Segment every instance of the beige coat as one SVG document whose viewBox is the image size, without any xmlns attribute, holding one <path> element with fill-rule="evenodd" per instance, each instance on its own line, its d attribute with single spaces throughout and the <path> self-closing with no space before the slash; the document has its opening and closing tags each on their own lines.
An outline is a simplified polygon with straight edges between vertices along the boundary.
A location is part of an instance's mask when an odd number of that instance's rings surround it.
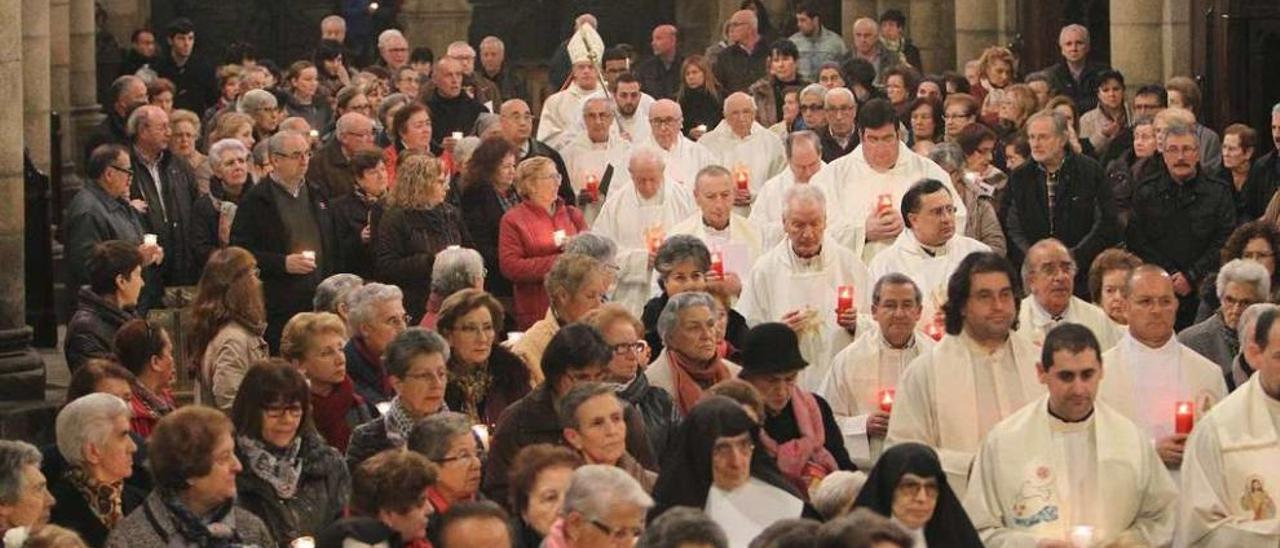
<svg viewBox="0 0 1280 548">
<path fill-rule="evenodd" d="M 198 402 L 205 405 L 210 405 L 224 411 L 229 411 L 245 374 L 254 363 L 269 358 L 269 350 L 267 344 L 260 335 L 251 331 L 237 322 L 231 322 L 223 326 L 207 346 L 203 355 L 198 381 L 200 385 Z"/>
<path fill-rule="evenodd" d="M 549 308 L 543 320 L 536 321 L 511 348 L 512 352 L 523 360 L 530 373 L 530 381 L 532 386 L 536 386 L 544 380 L 541 364 L 542 357 L 548 344 L 560 328 L 559 323 Z"/>
</svg>

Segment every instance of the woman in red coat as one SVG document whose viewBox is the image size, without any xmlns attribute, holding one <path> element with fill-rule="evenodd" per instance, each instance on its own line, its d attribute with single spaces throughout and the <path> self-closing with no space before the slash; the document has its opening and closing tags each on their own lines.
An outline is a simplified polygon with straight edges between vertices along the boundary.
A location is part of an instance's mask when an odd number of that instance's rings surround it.
<svg viewBox="0 0 1280 548">
<path fill-rule="evenodd" d="M 574 206 L 566 204 L 558 197 L 560 177 L 552 160 L 542 157 L 532 157 L 518 164 L 516 187 L 524 200 L 503 215 L 499 229 L 499 261 L 502 274 L 513 283 L 516 321 L 522 331 L 545 316 L 549 303 L 543 284 L 544 278 L 570 238 L 587 229 L 581 210 Z"/>
</svg>

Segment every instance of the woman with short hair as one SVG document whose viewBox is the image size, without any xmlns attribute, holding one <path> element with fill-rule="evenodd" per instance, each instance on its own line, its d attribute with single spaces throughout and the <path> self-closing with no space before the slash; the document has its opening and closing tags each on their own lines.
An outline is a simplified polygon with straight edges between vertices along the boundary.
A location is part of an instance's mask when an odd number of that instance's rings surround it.
<svg viewBox="0 0 1280 548">
<path fill-rule="evenodd" d="M 196 289 L 196 296 L 188 308 L 189 330 L 187 341 L 189 358 L 197 367 L 196 381 L 198 386 L 196 402 L 226 411 L 230 409 L 243 377 L 251 364 L 268 357 L 269 353 L 266 341 L 262 337 L 266 327 L 265 303 L 256 260 L 253 254 L 243 248 L 232 246 L 215 252 L 206 264 Z"/>
<path fill-rule="evenodd" d="M 449 408 L 465 413 L 473 420 L 490 428 L 494 426 L 505 409 L 530 391 L 529 373 L 521 360 L 498 342 L 497 332 L 504 317 L 502 306 L 492 295 L 477 289 L 465 289 L 447 298 L 441 307 L 437 330 L 447 340 L 452 351 L 448 364 L 450 376 L 444 397 Z"/>
<path fill-rule="evenodd" d="M 389 343 L 408 327 L 408 320 L 403 303 L 403 293 L 398 287 L 374 282 L 354 289 L 348 293 L 345 299 L 348 314 L 346 321 L 351 338 L 344 348 L 347 373 L 354 384 L 355 390 L 368 404 L 376 406 L 393 398 L 395 394 L 383 363 L 383 357 Z"/>
<path fill-rule="evenodd" d="M 73 373 L 90 358 L 106 358 L 114 353 L 113 341 L 117 330 L 126 322 L 137 317 L 136 307 L 144 284 L 142 274 L 144 258 L 136 245 L 121 240 L 109 240 L 95 245 L 88 264 L 82 266 L 88 269 L 88 285 L 79 288 L 77 309 L 67 324 L 64 346 L 67 365 Z"/>
<path fill-rule="evenodd" d="M 376 416 L 375 408 L 356 393 L 354 385 L 346 370 L 346 358 L 343 348 L 347 343 L 347 330 L 341 319 L 334 314 L 304 312 L 296 315 L 284 326 L 281 339 L 280 356 L 304 373 L 308 382 L 313 423 L 316 429 L 330 445 L 344 453 L 354 428 Z"/>
<path fill-rule="evenodd" d="M 446 411 L 428 417 L 418 422 L 411 432 L 406 447 L 411 451 L 421 454 L 436 465 L 437 474 L 435 483 L 427 489 L 427 498 L 433 510 L 427 524 L 428 538 L 436 545 L 440 545 L 440 519 L 456 504 L 478 500 L 482 468 L 485 457 L 485 450 L 472 430 L 472 421 L 464 414 Z"/>
<path fill-rule="evenodd" d="M 396 533 L 405 548 L 429 548 L 430 544 L 426 542 L 427 528 L 431 507 L 428 497 L 428 490 L 436 483 L 438 472 L 437 466 L 420 454 L 412 451 L 385 450 L 370 457 L 353 470 L 351 505 L 354 513 L 376 519 L 386 528 Z"/>
<path fill-rule="evenodd" d="M 532 383 L 536 384 L 543 381 L 543 354 L 552 338 L 562 327 L 577 321 L 603 303 L 613 280 L 613 273 L 602 262 L 587 256 L 567 252 L 558 256 L 544 280 L 549 306 L 545 317 L 532 325 L 512 347 L 512 351 L 523 360 L 530 373 Z"/>
<path fill-rule="evenodd" d="M 353 470 L 364 460 L 381 451 L 404 446 L 415 424 L 424 418 L 449 409 L 445 403 L 445 393 L 448 374 L 446 364 L 450 357 L 451 351 L 445 339 L 435 332 L 416 327 L 404 331 L 389 344 L 384 355 L 384 363 L 396 397 L 384 405 L 381 416 L 356 428 L 347 447 L 346 454 L 348 465 Z"/>
<path fill-rule="evenodd" d="M 438 322 L 441 306 L 444 300 L 457 292 L 468 289 L 484 290 L 487 270 L 482 255 L 474 249 L 459 247 L 450 247 L 438 253 L 432 266 L 430 294 L 427 303 L 426 311 L 419 326 L 429 329 L 435 329 Z M 514 325 L 508 316 L 504 320 L 504 327 L 508 326 L 514 329 Z M 503 329 L 504 334 L 509 329 Z"/>
<path fill-rule="evenodd" d="M 604 465 L 585 465 L 574 471 L 559 517 L 544 542 L 544 546 L 570 548 L 592 548 L 614 544 L 631 545 L 643 533 L 646 515 L 653 505 L 653 500 L 633 478 L 617 467 Z"/>
<path fill-rule="evenodd" d="M 375 272 L 373 256 L 373 226 L 370 221 L 374 209 L 380 207 L 379 202 L 386 194 L 389 187 L 386 170 L 379 150 L 371 148 L 356 151 L 348 161 L 356 183 L 351 194 L 339 197 L 332 202 L 335 220 L 338 244 L 344 265 L 363 278 L 371 278 Z"/>
<path fill-rule="evenodd" d="M 249 175 L 250 151 L 243 143 L 235 139 L 224 139 L 216 142 L 209 148 L 207 163 L 211 169 L 211 176 L 206 182 L 208 193 L 198 197 L 192 211 L 191 239 L 196 259 L 203 265 L 214 252 L 229 245 L 231 226 L 240 200 L 253 185 Z"/>
<path fill-rule="evenodd" d="M 130 409 L 127 403 L 110 394 L 93 393 L 74 400 L 59 411 L 55 424 L 58 451 L 67 464 L 60 475 L 49 478 L 49 491 L 58 502 L 50 515 L 50 522 L 75 530 L 91 545 L 100 546 L 122 518 L 140 505 L 146 496 L 145 492 L 124 481 L 133 474 L 133 456 L 138 449 L 130 435 Z"/>
<path fill-rule="evenodd" d="M 387 171 L 387 178 L 393 187 L 399 184 L 398 173 L 400 166 L 407 157 L 416 153 L 432 156 L 431 146 L 432 134 L 432 114 L 426 105 L 404 94 L 397 93 L 392 96 L 403 97 L 401 106 L 392 105 L 387 111 L 379 110 L 380 114 L 386 113 L 382 118 L 389 118 L 391 123 L 387 125 L 387 135 L 392 143 L 383 149 L 383 161 Z"/>
<path fill-rule="evenodd" d="M 660 294 L 650 299 L 644 307 L 641 319 L 645 328 L 644 337 L 650 348 L 651 355 L 656 359 L 665 349 L 662 337 L 658 332 L 657 325 L 664 308 L 673 296 L 688 292 L 706 292 L 708 287 L 708 272 L 711 268 L 711 252 L 701 238 L 686 234 L 678 234 L 669 237 L 662 243 L 656 254 L 653 267 L 656 272 Z M 724 351 L 724 356 L 736 354 L 748 329 L 746 319 L 736 310 L 728 307 L 725 328 L 725 340 L 729 345 Z"/>
<path fill-rule="evenodd" d="M 516 533 L 516 546 L 520 548 L 538 548 L 556 520 L 573 472 L 581 463 L 581 458 L 568 448 L 550 444 L 535 444 L 524 448 L 518 453 L 509 472 L 510 495 L 509 508 L 513 516 Z"/>
<path fill-rule="evenodd" d="M 164 328 L 142 319 L 135 319 L 125 324 L 117 333 L 115 340 L 119 362 L 134 376 L 129 403 L 132 411 L 131 428 L 143 439 L 147 438 L 158 421 L 177 407 L 171 390 L 176 375 L 172 339 Z"/>
<path fill-rule="evenodd" d="M 200 153 L 196 146 L 202 135 L 200 118 L 196 113 L 183 109 L 177 109 L 169 113 L 170 134 L 169 143 L 169 152 L 185 161 L 193 174 L 200 193 L 207 193 L 213 172 L 209 157 Z"/>
</svg>

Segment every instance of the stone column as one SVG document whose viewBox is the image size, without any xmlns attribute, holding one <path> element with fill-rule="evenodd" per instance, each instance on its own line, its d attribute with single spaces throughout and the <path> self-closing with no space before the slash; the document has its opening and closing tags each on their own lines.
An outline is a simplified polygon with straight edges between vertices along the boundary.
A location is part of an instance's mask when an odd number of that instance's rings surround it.
<svg viewBox="0 0 1280 548">
<path fill-rule="evenodd" d="M 986 47 L 999 43 L 1001 12 L 998 2 L 990 0 L 956 0 L 955 5 L 955 63 L 957 70 L 961 70 L 967 61 L 978 58 Z"/>
<path fill-rule="evenodd" d="M 50 30 L 50 51 L 49 58 L 51 74 L 51 109 L 61 115 L 60 131 L 62 136 L 60 149 L 63 178 L 63 191 L 78 188 L 78 181 L 71 177 L 75 172 L 73 159 L 76 155 L 72 148 L 71 101 L 70 56 L 70 0 L 49 0 Z"/>
<path fill-rule="evenodd" d="M 954 28 L 954 11 L 950 9 L 950 4 L 934 0 L 912 0 L 907 12 L 909 37 L 920 51 L 922 63 L 928 73 L 938 74 L 954 66 L 955 56 L 955 34 L 949 30 Z"/>
<path fill-rule="evenodd" d="M 0 124 L 0 255 L 6 259 L 0 269 L 0 403 L 44 399 L 45 370 L 41 358 L 30 348 L 31 330 L 26 324 L 25 315 L 23 129 L 18 123 Z M 15 99 L 23 96 L 22 38 L 24 28 L 29 22 L 23 15 L 24 0 L 0 0 L 0 13 L 10 14 L 0 19 L 0 73 L 7 76 L 0 81 L 0 111 L 0 120 L 15 121 L 23 118 L 24 103 Z"/>
<path fill-rule="evenodd" d="M 841 25 L 839 29 L 833 28 L 831 30 L 839 30 L 850 48 L 852 47 L 852 33 L 853 25 L 858 18 L 865 17 L 878 18 L 879 12 L 876 0 L 842 0 Z"/>
<path fill-rule="evenodd" d="M 108 15 L 106 24 L 107 30 L 111 33 L 118 43 L 124 46 L 128 44 L 133 30 L 143 25 L 149 18 L 149 5 L 145 8 L 139 0 L 103 0 L 102 3 Z"/>
<path fill-rule="evenodd" d="M 73 152 L 71 159 L 78 164 L 83 162 L 80 152 L 87 136 L 102 118 L 101 108 L 97 101 L 96 53 L 95 38 L 95 7 L 94 0 L 71 0 L 70 13 L 70 58 L 71 106 L 70 115 L 75 132 L 64 135 L 64 141 L 69 141 Z M 82 174 L 85 166 L 80 166 Z"/>
<path fill-rule="evenodd" d="M 1162 39 L 1163 0 L 1128 0 L 1121 2 L 1110 2 L 1111 66 L 1123 73 L 1130 88 L 1135 89 L 1143 84 L 1163 82 L 1164 70 Z"/>
<path fill-rule="evenodd" d="M 50 66 L 46 59 L 50 51 L 49 20 L 49 0 L 22 0 L 22 40 L 23 120 L 25 143 L 36 166 L 47 173 L 51 156 L 49 123 L 50 117 Z"/>
<path fill-rule="evenodd" d="M 1191 41 L 1191 0 L 1167 0 L 1164 4 L 1161 38 L 1164 55 L 1162 68 L 1164 80 L 1180 75 L 1185 76 L 1191 75 L 1191 48 L 1185 46 Z"/>
</svg>

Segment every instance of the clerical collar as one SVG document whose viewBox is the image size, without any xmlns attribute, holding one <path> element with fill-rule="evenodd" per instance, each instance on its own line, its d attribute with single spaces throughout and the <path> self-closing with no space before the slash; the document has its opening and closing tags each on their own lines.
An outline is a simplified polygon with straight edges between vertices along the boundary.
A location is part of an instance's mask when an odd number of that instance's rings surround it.
<svg viewBox="0 0 1280 548">
<path fill-rule="evenodd" d="M 1175 336 L 1171 334 L 1164 344 L 1159 347 L 1150 347 L 1145 343 L 1136 339 L 1130 332 L 1125 335 L 1130 339 L 1132 346 L 1136 351 L 1156 354 L 1176 352 L 1179 344 Z"/>
<path fill-rule="evenodd" d="M 948 248 L 946 244 L 939 246 L 933 246 L 922 243 L 920 243 L 920 247 L 923 252 L 930 257 L 935 257 L 944 256 L 947 254 Z"/>
<path fill-rule="evenodd" d="M 1052 406 L 1046 404 L 1048 413 L 1054 420 L 1067 424 L 1079 424 L 1088 422 L 1094 415 L 1096 407 L 1091 407 L 1089 413 L 1083 418 L 1076 420 L 1067 419 L 1058 415 L 1053 411 Z"/>
<path fill-rule="evenodd" d="M 1066 315 L 1070 309 L 1070 300 L 1061 314 L 1055 316 L 1051 314 L 1040 304 L 1038 300 L 1032 296 L 1031 301 L 1034 320 L 1037 325 L 1045 325 L 1064 321 Z"/>
</svg>

